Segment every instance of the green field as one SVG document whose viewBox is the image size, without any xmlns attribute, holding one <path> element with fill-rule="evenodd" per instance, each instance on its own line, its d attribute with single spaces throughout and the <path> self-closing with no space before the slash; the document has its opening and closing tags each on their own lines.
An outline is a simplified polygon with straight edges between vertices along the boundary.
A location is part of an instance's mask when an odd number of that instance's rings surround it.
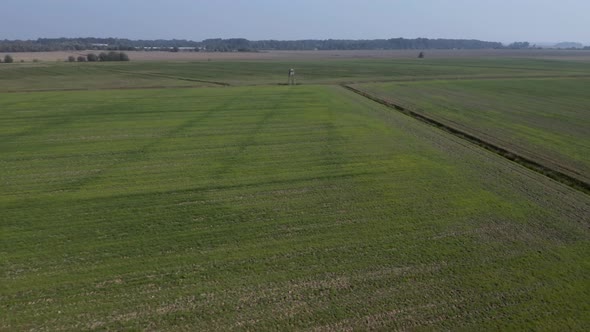
<svg viewBox="0 0 590 332">
<path fill-rule="evenodd" d="M 302 62 L 296 67 L 304 78 L 319 85 L 280 86 L 284 63 L 242 62 L 91 64 L 86 70 L 103 74 L 99 80 L 58 63 L 38 72 L 33 66 L 0 66 L 0 72 L 21 73 L 0 77 L 0 91 L 50 90 L 52 77 L 63 74 L 57 89 L 78 85 L 94 91 L 61 91 L 0 93 L 0 216 L 1 233 L 0 330 L 188 330 L 312 330 L 316 331 L 367 330 L 585 330 L 590 324 L 590 260 L 590 196 L 332 83 L 390 80 L 428 80 L 458 73 L 459 61 L 443 60 L 404 65 L 403 61 L 348 61 L 341 73 L 334 71 L 339 62 Z M 554 82 L 583 82 L 588 80 L 522 80 L 522 76 L 582 76 L 588 63 L 556 62 L 546 68 L 544 60 L 466 60 L 463 74 L 482 81 L 424 82 L 403 84 L 367 85 L 376 93 L 388 93 L 401 86 L 408 101 L 431 103 L 434 90 L 445 88 L 451 96 L 467 89 L 495 107 L 505 102 L 493 97 L 504 83 L 514 104 L 526 102 L 517 96 L 519 83 L 524 96 L 539 87 L 541 98 L 555 90 L 554 104 L 570 115 L 588 99 L 580 91 Z M 584 150 L 588 148 L 588 117 L 568 119 Z M 496 120 L 515 122 L 535 115 L 523 112 Z M 239 87 L 217 87 L 196 80 L 228 83 Z M 487 80 L 493 76 L 510 76 L 519 80 Z M 110 86 L 134 89 L 101 90 Z"/>
<path fill-rule="evenodd" d="M 552 78 L 550 79 L 519 79 L 440 81 L 399 83 L 363 84 L 354 86 L 378 97 L 398 103 L 447 125 L 458 129 L 503 147 L 590 184 L 590 100 L 589 95 L 590 79 L 574 79 Z"/>
<path fill-rule="evenodd" d="M 548 60 L 488 59 L 442 59 L 419 61 L 414 59 L 370 60 L 300 61 L 285 62 L 277 61 L 240 61 L 232 62 L 222 61 L 200 62 L 134 62 L 124 67 L 126 72 L 160 74 L 174 77 L 182 77 L 225 82 L 234 85 L 250 85 L 255 84 L 286 83 L 286 68 L 295 68 L 300 83 L 309 84 L 327 84 L 364 81 L 369 82 L 377 81 L 406 80 L 441 78 L 482 77 L 548 76 L 582 75 L 590 76 L 590 63 Z"/>
<path fill-rule="evenodd" d="M 172 78 L 135 73 L 120 72 L 115 66 L 107 64 L 98 64 L 88 63 L 80 64 L 76 63 L 46 64 L 3 64 L 0 68 L 0 92 L 31 92 L 61 90 L 81 90 L 114 89 L 166 87 L 170 88 L 185 87 L 194 87 L 212 85 L 203 82 L 189 81 Z"/>
<path fill-rule="evenodd" d="M 374 60 L 335 60 L 329 61 L 309 60 L 305 61 L 295 60 L 290 62 L 276 61 L 223 61 L 165 62 L 151 61 L 123 63 L 73 63 L 3 64 L 0 68 L 0 92 L 17 91 L 73 89 L 141 88 L 148 87 L 185 87 L 209 85 L 213 83 L 222 83 L 234 85 L 257 85 L 282 84 L 286 83 L 288 68 L 296 68 L 298 83 L 305 84 L 330 84 L 385 81 L 402 81 L 444 79 L 479 78 L 483 79 L 525 77 L 590 77 L 590 62 L 500 58 L 496 59 L 442 59 L 422 60 L 410 59 Z"/>
</svg>

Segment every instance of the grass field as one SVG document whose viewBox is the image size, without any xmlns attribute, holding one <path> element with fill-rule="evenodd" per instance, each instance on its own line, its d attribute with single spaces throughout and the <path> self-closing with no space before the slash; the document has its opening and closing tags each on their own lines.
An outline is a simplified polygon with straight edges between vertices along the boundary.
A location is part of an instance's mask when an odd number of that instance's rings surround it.
<svg viewBox="0 0 590 332">
<path fill-rule="evenodd" d="M 1 330 L 100 330 L 104 329 L 271 330 L 416 329 L 583 329 L 589 325 L 588 253 L 590 197 L 336 86 L 300 86 L 31 93 L 3 94 L 0 102 L 2 242 Z"/>
<path fill-rule="evenodd" d="M 586 182 L 590 184 L 590 99 L 588 95 L 589 79 L 572 79 L 553 78 L 549 79 L 533 79 L 439 81 L 408 83 L 389 83 L 357 85 L 355 87 L 386 100 L 390 100 L 415 110 L 438 121 L 503 147 Z"/>
<path fill-rule="evenodd" d="M 204 86 L 211 85 L 203 82 L 180 80 L 176 78 L 156 77 L 152 75 L 146 75 L 109 70 L 109 66 L 101 64 L 96 65 L 88 63 L 80 64 L 65 64 L 5 64 L 0 67 L 0 92 L 34 92 L 48 90 L 81 90 L 114 89 L 162 87 L 167 87 L 171 88 Z"/>
<path fill-rule="evenodd" d="M 209 61 L 177 62 L 145 61 L 125 63 L 73 63 L 3 64 L 0 68 L 0 92 L 13 91 L 138 88 L 155 87 L 198 87 L 216 85 L 216 83 L 235 85 L 268 85 L 285 84 L 287 80 L 287 72 L 289 68 L 296 68 L 298 84 L 339 84 L 343 83 L 405 81 L 442 79 L 453 80 L 465 78 L 480 79 L 527 77 L 590 77 L 590 62 L 503 58 L 491 59 L 468 58 L 466 59 L 420 59 L 335 60 L 327 61 L 323 60 L 261 61 Z"/>
<path fill-rule="evenodd" d="M 126 71 L 136 73 L 162 74 L 172 77 L 185 77 L 224 82 L 236 85 L 269 84 L 286 83 L 286 68 L 295 68 L 299 82 L 305 84 L 328 84 L 352 82 L 362 82 L 447 78 L 453 79 L 465 77 L 475 78 L 484 77 L 546 76 L 583 75 L 590 76 L 590 62 L 542 60 L 498 59 L 437 59 L 433 60 L 405 59 L 382 59 L 375 60 L 289 61 L 249 61 L 233 62 L 221 61 L 184 63 L 180 62 L 135 62 L 124 66 Z"/>
</svg>

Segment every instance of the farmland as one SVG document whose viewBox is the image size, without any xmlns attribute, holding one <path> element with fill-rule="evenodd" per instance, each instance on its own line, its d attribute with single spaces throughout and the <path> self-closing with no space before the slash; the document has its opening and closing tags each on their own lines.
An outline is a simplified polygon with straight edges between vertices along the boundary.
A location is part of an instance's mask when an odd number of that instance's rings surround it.
<svg viewBox="0 0 590 332">
<path fill-rule="evenodd" d="M 191 81 L 182 81 L 175 78 L 157 77 L 150 75 L 143 75 L 110 70 L 109 66 L 98 66 L 90 64 L 21 64 L 13 66 L 0 66 L 0 92 L 32 92 L 48 90 L 85 90 L 139 88 L 162 87 L 183 87 L 206 86 L 208 83 Z"/>
<path fill-rule="evenodd" d="M 129 56 L 135 61 L 165 62 L 220 61 L 261 61 L 331 60 L 346 59 L 344 60 L 358 59 L 403 59 L 414 58 L 418 55 L 416 50 L 331 50 L 329 51 L 272 51 L 250 52 L 189 52 L 145 51 L 128 51 Z M 440 59 L 459 58 L 465 59 L 476 58 L 500 58 L 545 59 L 586 61 L 590 60 L 590 54 L 583 50 L 564 50 L 550 49 L 538 50 L 534 49 L 522 50 L 497 49 L 493 50 L 472 50 L 460 49 L 456 50 L 432 49 L 426 53 L 428 58 Z M 22 60 L 29 62 L 36 60 L 46 62 L 61 62 L 69 56 L 85 55 L 89 53 L 96 53 L 96 50 L 86 50 L 84 51 L 30 52 L 18 53 L 17 61 Z M 1 58 L 7 53 L 0 53 Z"/>
<path fill-rule="evenodd" d="M 499 59 L 494 61 L 475 59 L 460 60 L 450 59 L 441 59 L 422 61 L 404 59 L 367 60 L 297 61 L 271 61 L 267 62 L 253 61 L 227 62 L 196 62 L 188 63 L 135 62 L 124 67 L 128 72 L 148 74 L 158 74 L 170 77 L 196 78 L 223 82 L 238 85 L 270 84 L 285 83 L 286 73 L 285 68 L 297 67 L 298 82 L 306 84 L 332 84 L 352 82 L 366 82 L 400 80 L 404 81 L 447 78 L 451 79 L 464 78 L 516 77 L 563 76 L 590 76 L 590 63 L 583 62 L 544 60 Z"/>
<path fill-rule="evenodd" d="M 323 84 L 364 83 L 442 79 L 453 80 L 469 78 L 474 79 L 565 77 L 586 78 L 590 77 L 590 62 L 537 59 L 504 58 L 492 59 L 469 58 L 465 59 L 445 59 L 418 60 L 414 59 L 367 59 L 325 60 L 312 59 L 303 61 L 299 59 L 287 61 L 195 61 L 189 62 L 133 61 L 129 63 L 30 63 L 0 66 L 0 92 L 17 91 L 80 89 L 146 88 L 155 87 L 194 87 L 227 84 L 240 86 L 247 85 L 273 85 L 286 83 L 286 75 L 289 68 L 296 68 L 298 84 Z"/>
<path fill-rule="evenodd" d="M 381 97 L 411 103 L 430 115 L 458 122 L 467 128 L 502 133 L 501 137 L 574 166 L 587 177 L 588 126 L 587 99 L 581 86 L 587 86 L 590 64 L 586 62 L 504 58 L 498 59 L 368 60 L 136 62 L 125 64 L 31 64 L 0 67 L 0 200 L 1 249 L 0 330 L 298 330 L 337 331 L 349 329 L 582 330 L 589 325 L 590 196 L 479 147 L 345 89 L 339 84 L 348 83 Z M 280 86 L 290 66 L 297 68 L 303 86 Z M 540 143 L 532 139 L 534 130 L 547 132 L 548 139 Z M 547 129 L 544 118 L 555 117 L 559 123 Z M 474 106 L 483 114 L 469 117 Z"/>
<path fill-rule="evenodd" d="M 551 79 L 474 80 L 421 82 L 417 83 L 389 83 L 360 85 L 356 87 L 371 94 L 413 109 L 438 121 L 503 147 L 553 168 L 590 183 L 590 100 L 588 96 L 589 79 Z"/>
</svg>

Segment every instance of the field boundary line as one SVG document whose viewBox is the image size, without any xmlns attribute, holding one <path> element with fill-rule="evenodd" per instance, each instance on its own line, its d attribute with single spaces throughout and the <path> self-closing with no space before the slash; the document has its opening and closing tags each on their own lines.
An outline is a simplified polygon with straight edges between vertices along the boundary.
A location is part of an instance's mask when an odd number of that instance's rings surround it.
<svg viewBox="0 0 590 332">
<path fill-rule="evenodd" d="M 158 77 L 193 82 L 205 83 L 223 86 L 230 86 L 230 84 L 225 82 L 213 81 L 197 79 L 181 77 L 154 73 L 142 73 L 123 70 L 110 68 L 101 68 L 103 70 L 134 75 L 139 76 Z"/>
<path fill-rule="evenodd" d="M 139 86 L 135 87 L 131 86 L 125 87 L 110 87 L 88 88 L 69 88 L 47 89 L 37 89 L 15 90 L 11 90 L 1 91 L 0 89 L 0 94 L 32 93 L 53 92 L 68 92 L 91 91 L 96 91 L 131 90 L 149 90 L 172 89 L 200 89 L 209 88 L 218 89 L 221 87 L 215 86 L 205 86 L 183 85 L 176 86 L 151 86 L 141 87 Z"/>
<path fill-rule="evenodd" d="M 590 184 L 582 180 L 550 167 L 515 152 L 454 127 L 450 126 L 402 105 L 380 98 L 361 90 L 342 83 L 342 87 L 361 96 L 388 107 L 396 110 L 403 114 L 444 131 L 483 148 L 536 172 L 544 175 L 552 179 L 584 193 L 590 195 Z"/>
</svg>

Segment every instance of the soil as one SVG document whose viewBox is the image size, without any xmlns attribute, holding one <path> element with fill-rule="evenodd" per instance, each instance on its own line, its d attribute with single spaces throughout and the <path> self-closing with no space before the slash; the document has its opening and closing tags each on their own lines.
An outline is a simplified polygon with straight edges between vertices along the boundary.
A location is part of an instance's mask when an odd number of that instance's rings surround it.
<svg viewBox="0 0 590 332">
<path fill-rule="evenodd" d="M 226 60 L 311 60 L 334 59 L 393 59 L 416 58 L 421 50 L 364 50 L 352 51 L 338 50 L 336 51 L 279 51 L 210 53 L 206 52 L 177 52 L 179 53 L 157 51 L 153 52 L 141 51 L 130 51 L 126 52 L 133 61 L 203 61 Z M 590 51 L 580 50 L 425 50 L 425 58 L 455 58 L 459 57 L 470 58 L 499 57 L 514 57 L 560 59 L 590 61 Z M 96 53 L 100 51 L 79 51 L 71 52 L 60 51 L 56 52 L 33 52 L 11 53 L 16 62 L 23 60 L 29 63 L 35 59 L 41 61 L 64 61 L 70 56 L 85 55 L 89 53 Z M 5 53 L 0 53 L 0 57 L 4 57 Z"/>
</svg>

